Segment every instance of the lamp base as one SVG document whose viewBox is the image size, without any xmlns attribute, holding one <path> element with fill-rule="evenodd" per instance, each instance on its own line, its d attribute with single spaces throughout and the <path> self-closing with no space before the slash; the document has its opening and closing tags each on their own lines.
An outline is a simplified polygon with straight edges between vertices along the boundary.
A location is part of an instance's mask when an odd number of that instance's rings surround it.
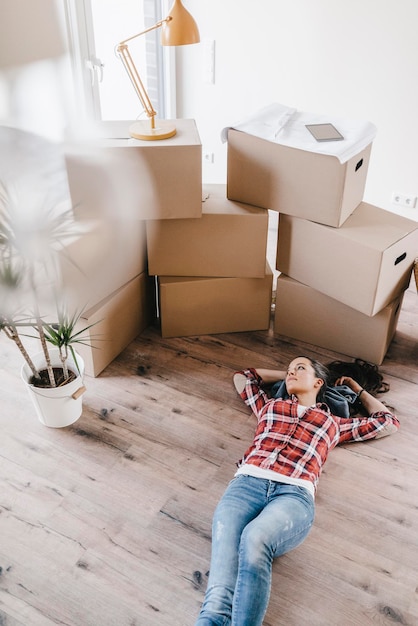
<svg viewBox="0 0 418 626">
<path fill-rule="evenodd" d="M 150 121 L 146 120 L 136 122 L 130 126 L 129 131 L 132 138 L 150 141 L 166 139 L 172 137 L 176 134 L 176 128 L 172 122 L 163 120 L 155 120 L 155 127 L 152 129 Z"/>
</svg>

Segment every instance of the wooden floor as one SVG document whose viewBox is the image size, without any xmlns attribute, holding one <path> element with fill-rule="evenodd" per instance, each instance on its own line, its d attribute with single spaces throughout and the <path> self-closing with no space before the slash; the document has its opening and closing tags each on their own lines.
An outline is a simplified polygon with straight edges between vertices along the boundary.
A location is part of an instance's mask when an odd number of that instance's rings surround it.
<svg viewBox="0 0 418 626">
<path fill-rule="evenodd" d="M 19 377 L 20 358 L 4 336 L 0 338 L 1 437 L 0 448 L 0 626 L 193 626 L 202 600 L 209 567 L 212 512 L 252 436 L 254 421 L 232 387 L 232 372 L 247 366 L 283 367 L 301 351 L 326 362 L 341 355 L 274 337 L 271 331 L 163 340 L 156 328 L 149 328 L 96 379 L 88 378 L 82 418 L 68 429 L 48 429 L 38 422 Z M 264 624 L 271 626 L 414 626 L 418 625 L 418 296 L 412 289 L 406 295 L 397 333 L 381 368 L 391 388 L 385 399 L 396 407 L 403 429 L 391 438 L 338 448 L 331 453 L 321 480 L 317 498 L 317 515 L 313 530 L 303 545 L 275 562 L 271 602 Z"/>
</svg>

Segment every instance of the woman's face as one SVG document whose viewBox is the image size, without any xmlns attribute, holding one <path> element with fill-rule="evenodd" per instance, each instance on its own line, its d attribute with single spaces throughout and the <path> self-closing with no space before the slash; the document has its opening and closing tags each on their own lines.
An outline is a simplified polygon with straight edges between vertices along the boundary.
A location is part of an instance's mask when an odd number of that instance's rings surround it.
<svg viewBox="0 0 418 626">
<path fill-rule="evenodd" d="M 313 391 L 318 392 L 324 381 L 316 376 L 314 369 L 308 358 L 304 357 L 298 357 L 291 362 L 288 368 L 286 378 L 285 380 L 288 393 L 296 395 Z"/>
</svg>

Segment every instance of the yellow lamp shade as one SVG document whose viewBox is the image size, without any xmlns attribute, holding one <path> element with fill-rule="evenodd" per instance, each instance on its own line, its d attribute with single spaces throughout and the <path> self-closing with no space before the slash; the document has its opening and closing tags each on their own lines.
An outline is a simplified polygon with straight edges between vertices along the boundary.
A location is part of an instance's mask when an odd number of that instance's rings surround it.
<svg viewBox="0 0 418 626">
<path fill-rule="evenodd" d="M 174 46 L 191 44 L 200 42 L 200 37 L 198 27 L 192 15 L 185 9 L 180 0 L 175 0 L 167 16 L 168 20 L 162 25 L 161 42 L 162 46 Z"/>
</svg>

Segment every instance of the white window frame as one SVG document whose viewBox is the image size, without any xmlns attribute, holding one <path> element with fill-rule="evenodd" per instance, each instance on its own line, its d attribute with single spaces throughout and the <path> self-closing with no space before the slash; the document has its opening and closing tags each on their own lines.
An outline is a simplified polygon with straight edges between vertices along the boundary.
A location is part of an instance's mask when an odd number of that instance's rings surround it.
<svg viewBox="0 0 418 626">
<path fill-rule="evenodd" d="M 103 116 L 99 83 L 102 72 L 106 72 L 106 67 L 101 67 L 101 62 L 97 55 L 94 34 L 93 12 L 90 0 L 62 0 L 64 5 L 75 86 L 75 95 L 77 110 L 77 115 L 85 119 L 101 120 Z M 176 118 L 175 63 L 175 52 L 174 48 L 162 47 L 159 43 L 160 31 L 158 29 L 144 36 L 148 39 L 146 47 L 155 46 L 158 60 L 160 81 L 157 87 L 161 102 L 157 107 L 159 117 L 172 119 Z M 156 21 L 163 15 L 167 14 L 169 9 L 168 0 L 143 0 L 155 4 Z M 130 29 L 133 25 L 127 22 L 126 29 L 120 36 L 121 39 L 130 36 Z M 120 77 L 122 81 L 128 80 L 121 65 Z M 138 99 L 138 113 L 141 114 L 142 106 Z M 109 43 L 109 45 L 116 45 L 118 41 Z M 153 88 L 149 89 L 151 95 Z"/>
</svg>

